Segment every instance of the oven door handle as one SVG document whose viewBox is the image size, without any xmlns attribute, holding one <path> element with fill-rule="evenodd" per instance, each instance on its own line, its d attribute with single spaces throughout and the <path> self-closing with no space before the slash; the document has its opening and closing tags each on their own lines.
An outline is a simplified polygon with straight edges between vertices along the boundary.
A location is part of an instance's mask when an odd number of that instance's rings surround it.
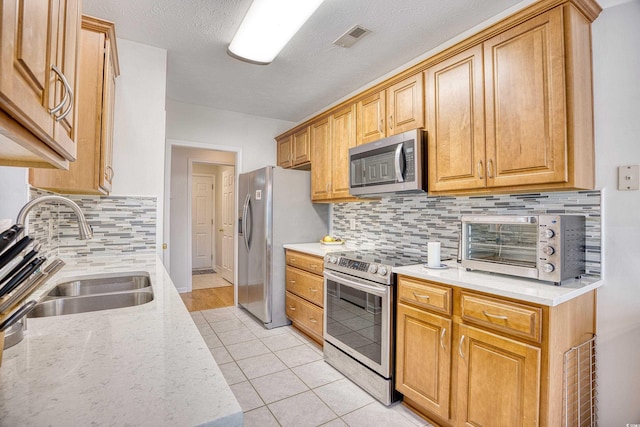
<svg viewBox="0 0 640 427">
<path fill-rule="evenodd" d="M 381 297 L 385 296 L 390 288 L 389 286 L 379 285 L 381 286 L 370 285 L 363 283 L 357 282 L 342 275 L 339 275 L 329 271 L 325 270 L 324 273 L 324 277 L 353 288 L 368 293 Z"/>
</svg>

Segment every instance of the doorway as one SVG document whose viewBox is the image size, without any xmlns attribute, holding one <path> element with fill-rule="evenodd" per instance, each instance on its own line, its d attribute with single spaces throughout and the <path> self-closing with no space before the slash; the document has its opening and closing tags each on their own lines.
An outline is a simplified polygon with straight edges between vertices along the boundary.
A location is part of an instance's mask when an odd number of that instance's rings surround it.
<svg viewBox="0 0 640 427">
<path fill-rule="evenodd" d="M 165 214 L 165 241 L 167 245 L 163 260 L 176 287 L 188 308 L 199 310 L 236 304 L 236 281 L 235 262 L 237 245 L 235 234 L 237 204 L 235 190 L 239 167 L 240 149 L 236 147 L 208 146 L 206 144 L 169 140 L 167 144 L 167 160 L 166 171 L 169 178 L 165 186 L 168 214 Z"/>
</svg>

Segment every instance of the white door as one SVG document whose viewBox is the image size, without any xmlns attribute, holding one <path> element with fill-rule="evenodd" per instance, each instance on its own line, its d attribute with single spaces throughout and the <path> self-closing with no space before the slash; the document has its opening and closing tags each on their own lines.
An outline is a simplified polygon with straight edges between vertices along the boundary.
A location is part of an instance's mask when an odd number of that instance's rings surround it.
<svg viewBox="0 0 640 427">
<path fill-rule="evenodd" d="M 213 177 L 205 175 L 193 175 L 192 180 L 192 269 L 205 269 L 213 267 L 212 239 L 213 225 Z"/>
<path fill-rule="evenodd" d="M 222 269 L 221 274 L 224 279 L 232 283 L 234 279 L 234 223 L 235 217 L 234 213 L 235 203 L 235 174 L 233 170 L 230 171 L 223 171 L 222 176 L 223 185 L 222 192 L 222 239 Z"/>
</svg>

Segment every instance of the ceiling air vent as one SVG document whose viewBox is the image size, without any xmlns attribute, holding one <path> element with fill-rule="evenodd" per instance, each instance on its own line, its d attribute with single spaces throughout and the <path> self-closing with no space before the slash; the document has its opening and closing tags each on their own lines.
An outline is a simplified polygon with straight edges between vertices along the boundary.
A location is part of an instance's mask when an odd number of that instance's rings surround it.
<svg viewBox="0 0 640 427">
<path fill-rule="evenodd" d="M 352 46 L 359 40 L 371 31 L 359 25 L 355 25 L 355 26 L 351 28 L 341 36 L 332 43 L 336 45 L 344 48 L 348 48 Z"/>
</svg>

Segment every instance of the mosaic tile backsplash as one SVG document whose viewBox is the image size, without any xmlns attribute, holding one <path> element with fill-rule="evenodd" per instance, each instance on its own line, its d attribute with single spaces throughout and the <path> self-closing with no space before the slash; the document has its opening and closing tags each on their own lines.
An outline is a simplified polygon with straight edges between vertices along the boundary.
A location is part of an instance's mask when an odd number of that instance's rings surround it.
<svg viewBox="0 0 640 427">
<path fill-rule="evenodd" d="M 601 270 L 600 264 L 601 232 L 601 191 L 580 191 L 576 192 L 566 192 L 458 197 L 430 196 L 423 195 L 382 198 L 378 201 L 333 204 L 332 234 L 364 248 L 395 249 L 422 254 L 426 262 L 427 241 L 440 241 L 442 256 L 457 259 L 458 243 L 460 231 L 460 216 L 465 215 L 527 215 L 550 214 L 578 214 L 586 216 L 586 270 L 588 274 L 599 275 Z M 351 230 L 349 226 L 353 218 L 356 224 L 355 230 Z"/>
<path fill-rule="evenodd" d="M 133 252 L 154 254 L 156 249 L 156 212 L 157 202 L 156 197 L 64 195 L 78 204 L 93 229 L 94 237 L 90 240 L 79 240 L 76 219 L 72 211 L 67 206 L 50 203 L 38 206 L 30 213 L 28 222 L 30 235 L 43 246 L 41 251 L 49 258 L 55 256 L 66 258 L 105 256 L 120 256 Z M 30 195 L 32 199 L 43 195 L 54 194 L 43 190 L 31 188 Z"/>
</svg>

